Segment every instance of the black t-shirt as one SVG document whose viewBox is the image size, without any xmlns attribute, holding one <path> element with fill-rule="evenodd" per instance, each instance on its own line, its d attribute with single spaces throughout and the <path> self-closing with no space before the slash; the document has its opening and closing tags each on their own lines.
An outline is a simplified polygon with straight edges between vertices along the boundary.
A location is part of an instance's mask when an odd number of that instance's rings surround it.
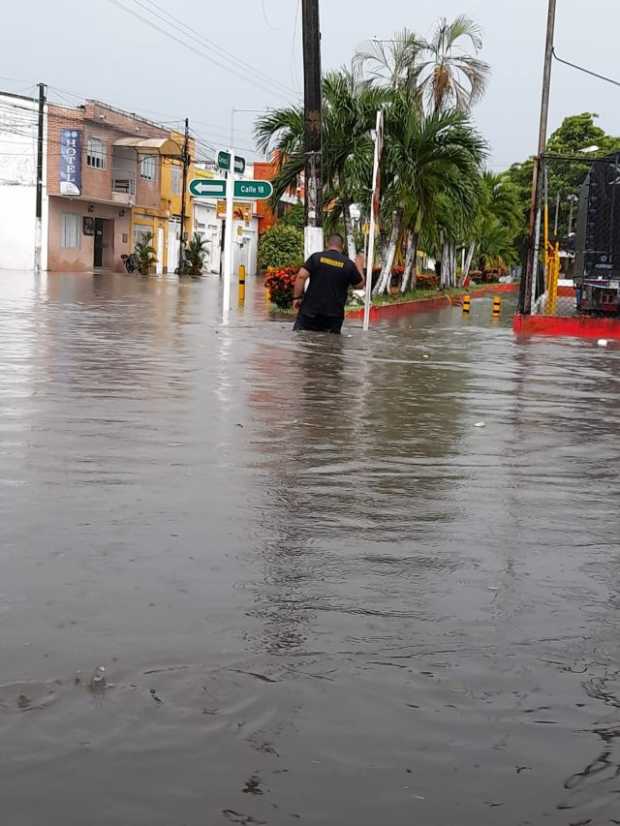
<svg viewBox="0 0 620 826">
<path fill-rule="evenodd" d="M 317 316 L 326 316 L 343 318 L 349 287 L 358 284 L 362 279 L 356 266 L 347 256 L 335 250 L 327 250 L 312 255 L 304 265 L 304 269 L 310 273 L 308 285 L 301 306 L 301 312 L 305 315 L 312 317 Z"/>
</svg>

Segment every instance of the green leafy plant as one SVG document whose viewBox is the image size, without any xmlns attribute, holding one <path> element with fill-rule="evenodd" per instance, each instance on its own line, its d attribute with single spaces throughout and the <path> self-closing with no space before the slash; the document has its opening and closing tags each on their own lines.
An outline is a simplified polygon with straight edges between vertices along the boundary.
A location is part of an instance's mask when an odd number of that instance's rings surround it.
<svg viewBox="0 0 620 826">
<path fill-rule="evenodd" d="M 149 232 L 144 235 L 141 240 L 135 244 L 134 254 L 137 260 L 138 271 L 143 275 L 148 275 L 158 260 L 154 247 L 152 246 L 153 234 Z"/>
<path fill-rule="evenodd" d="M 286 226 L 291 226 L 299 230 L 303 231 L 305 223 L 305 210 L 303 204 L 294 204 L 286 209 L 279 220 L 280 223 Z"/>
<path fill-rule="evenodd" d="M 293 227 L 278 223 L 264 233 L 259 242 L 258 259 L 259 265 L 262 270 L 266 270 L 270 268 L 298 267 L 303 263 L 304 247 L 304 239 L 303 232 Z"/>
<path fill-rule="evenodd" d="M 198 233 L 194 233 L 193 237 L 186 246 L 184 250 L 184 274 L 188 274 L 192 276 L 200 276 L 203 270 L 207 251 L 206 242 Z"/>
</svg>

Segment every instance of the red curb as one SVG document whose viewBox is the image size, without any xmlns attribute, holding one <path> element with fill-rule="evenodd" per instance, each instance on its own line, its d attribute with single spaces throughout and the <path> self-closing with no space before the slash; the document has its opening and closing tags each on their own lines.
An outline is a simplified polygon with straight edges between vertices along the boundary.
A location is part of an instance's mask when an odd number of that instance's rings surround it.
<svg viewBox="0 0 620 826">
<path fill-rule="evenodd" d="M 450 306 L 451 302 L 449 296 L 441 296 L 436 298 L 422 299 L 398 302 L 397 303 L 381 305 L 372 305 L 370 312 L 370 320 L 376 320 L 385 316 L 395 316 L 434 310 L 441 307 Z M 363 318 L 364 314 L 364 307 L 347 311 L 346 318 Z"/>
<path fill-rule="evenodd" d="M 563 336 L 593 339 L 620 339 L 620 319 L 614 318 L 598 318 L 585 316 L 565 317 L 537 316 L 525 316 L 517 314 L 513 320 L 513 331 L 518 335 L 532 335 Z"/>
<path fill-rule="evenodd" d="M 462 295 L 449 296 L 443 295 L 435 297 L 396 302 L 391 304 L 375 305 L 371 306 L 370 319 L 375 320 L 387 316 L 397 316 L 420 312 L 430 311 L 455 304 L 459 306 L 462 302 Z M 470 298 L 475 298 L 497 293 L 508 293 L 517 292 L 518 284 L 490 284 L 470 291 Z M 364 312 L 364 307 L 346 311 L 346 317 L 353 319 L 363 318 Z"/>
</svg>

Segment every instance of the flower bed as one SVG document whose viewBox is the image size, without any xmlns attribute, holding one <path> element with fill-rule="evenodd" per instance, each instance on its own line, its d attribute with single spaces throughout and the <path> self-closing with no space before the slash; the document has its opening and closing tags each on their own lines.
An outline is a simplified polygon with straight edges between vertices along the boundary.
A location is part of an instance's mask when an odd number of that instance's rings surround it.
<svg viewBox="0 0 620 826">
<path fill-rule="evenodd" d="M 271 268 L 267 270 L 267 274 L 265 280 L 265 288 L 268 289 L 270 302 L 280 309 L 286 309 L 291 307 L 293 299 L 294 284 L 298 269 L 297 267 L 284 267 L 282 268 Z"/>
</svg>

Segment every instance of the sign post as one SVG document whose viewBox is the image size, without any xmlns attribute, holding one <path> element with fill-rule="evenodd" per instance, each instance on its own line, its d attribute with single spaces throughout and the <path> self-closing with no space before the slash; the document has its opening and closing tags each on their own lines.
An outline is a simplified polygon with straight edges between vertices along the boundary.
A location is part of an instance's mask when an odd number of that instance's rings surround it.
<svg viewBox="0 0 620 826">
<path fill-rule="evenodd" d="M 365 298 L 363 326 L 363 331 L 368 331 L 369 327 L 372 289 L 372 278 L 374 262 L 374 255 L 376 223 L 379 216 L 380 200 L 380 176 L 379 171 L 383 145 L 383 111 L 379 109 L 377 113 L 373 175 L 373 184 L 368 246 Z"/>
<path fill-rule="evenodd" d="M 230 310 L 230 295 L 233 261 L 233 228 L 234 206 L 235 171 L 234 166 L 228 170 L 226 185 L 226 216 L 223 271 L 223 318 L 225 324 Z M 232 147 L 229 151 L 229 159 L 235 155 Z"/>
</svg>

